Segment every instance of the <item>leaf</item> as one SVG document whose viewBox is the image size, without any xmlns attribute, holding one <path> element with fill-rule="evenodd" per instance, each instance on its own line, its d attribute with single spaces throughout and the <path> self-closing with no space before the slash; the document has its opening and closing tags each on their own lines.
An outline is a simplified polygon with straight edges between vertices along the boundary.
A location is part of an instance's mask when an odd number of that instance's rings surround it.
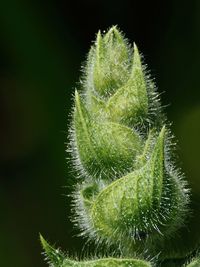
<svg viewBox="0 0 200 267">
<path fill-rule="evenodd" d="M 127 259 L 107 258 L 94 260 L 86 261 L 79 261 L 71 260 L 65 257 L 63 253 L 49 245 L 45 239 L 40 234 L 40 240 L 46 255 L 50 263 L 51 264 L 55 267 L 151 267 L 151 263 L 142 260 L 136 259 Z"/>
<path fill-rule="evenodd" d="M 40 239 L 43 249 L 44 249 L 47 261 L 54 265 L 52 266 L 55 267 L 61 267 L 63 263 L 65 256 L 59 249 L 55 249 L 53 246 L 49 245 L 49 243 L 44 239 L 42 235 L 40 235 Z M 74 265 L 70 265 L 68 266 L 72 266 Z"/>
</svg>

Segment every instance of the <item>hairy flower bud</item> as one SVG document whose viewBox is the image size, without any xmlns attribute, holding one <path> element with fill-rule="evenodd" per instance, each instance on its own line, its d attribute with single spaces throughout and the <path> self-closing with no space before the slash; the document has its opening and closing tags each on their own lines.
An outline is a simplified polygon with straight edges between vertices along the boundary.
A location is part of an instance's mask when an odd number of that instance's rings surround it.
<svg viewBox="0 0 200 267">
<path fill-rule="evenodd" d="M 170 130 L 163 126 L 166 122 L 163 118 L 156 91 L 150 78 L 146 76 L 139 52 L 135 43 L 133 50 L 115 26 L 105 34 L 98 33 L 96 43 L 91 49 L 85 71 L 86 76 L 83 85 L 83 95 L 75 94 L 75 104 L 71 146 L 74 153 L 75 165 L 82 175 L 83 180 L 77 187 L 74 198 L 76 216 L 75 220 L 79 225 L 83 233 L 99 242 L 104 240 L 108 244 L 113 244 L 122 247 L 130 246 L 131 251 L 136 243 L 143 243 L 148 249 L 156 244 L 159 248 L 159 242 L 166 237 L 170 236 L 182 224 L 188 200 L 188 196 L 184 181 L 176 170 L 171 159 L 171 144 Z"/>
<path fill-rule="evenodd" d="M 136 45 L 131 47 L 115 25 L 105 34 L 98 33 L 96 41 L 90 50 L 80 85 L 80 94 L 76 90 L 74 100 L 75 104 L 72 116 L 72 125 L 70 131 L 71 142 L 69 148 L 73 158 L 73 162 L 79 176 L 73 195 L 74 221 L 81 230 L 81 235 L 86 236 L 90 239 L 108 249 L 108 253 L 114 249 L 111 257 L 85 261 L 77 261 L 71 260 L 58 250 L 54 249 L 41 237 L 41 242 L 52 267 L 148 267 L 152 266 L 150 262 L 131 258 L 136 255 L 143 255 L 142 260 L 146 255 L 159 256 L 162 260 L 168 258 L 170 248 L 165 247 L 183 224 L 189 199 L 188 190 L 181 173 L 177 169 L 174 162 L 172 136 L 167 122 L 163 114 L 157 93 L 154 84 L 142 63 L 141 57 Z M 194 260 L 188 267 L 198 266 L 199 260 Z M 113 259 L 113 254 L 119 256 Z"/>
</svg>

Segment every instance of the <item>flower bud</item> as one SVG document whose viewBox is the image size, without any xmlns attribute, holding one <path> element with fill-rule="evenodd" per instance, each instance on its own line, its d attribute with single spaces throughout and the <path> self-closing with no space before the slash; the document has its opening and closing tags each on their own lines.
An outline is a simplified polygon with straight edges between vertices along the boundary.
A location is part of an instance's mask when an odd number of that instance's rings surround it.
<svg viewBox="0 0 200 267">
<path fill-rule="evenodd" d="M 112 27 L 106 34 L 98 33 L 96 43 L 90 50 L 84 72 L 84 76 L 81 82 L 82 91 L 81 98 L 76 90 L 75 95 L 75 105 L 73 113 L 73 123 L 71 129 L 71 149 L 75 166 L 81 176 L 73 193 L 73 199 L 75 215 L 74 220 L 81 230 L 81 235 L 85 235 L 96 242 L 98 246 L 102 244 L 109 248 L 108 253 L 115 249 L 111 255 L 119 255 L 125 258 L 107 258 L 85 261 L 76 261 L 69 259 L 59 250 L 54 249 L 41 236 L 41 242 L 51 266 L 60 267 L 151 267 L 151 263 L 131 258 L 138 253 L 144 257 L 148 254 L 154 256 L 159 254 L 160 259 L 167 259 L 169 250 L 166 244 L 174 243 L 172 236 L 181 228 L 187 210 L 188 200 L 188 190 L 186 184 L 181 175 L 174 165 L 171 136 L 170 130 L 164 125 L 168 124 L 162 112 L 158 96 L 153 81 L 146 74 L 136 45 L 132 48 L 116 27 Z M 199 260 L 195 259 L 187 267 L 194 267 L 199 266 Z"/>
<path fill-rule="evenodd" d="M 95 45 L 91 48 L 88 58 L 83 85 L 84 90 L 81 98 L 76 91 L 75 98 L 75 107 L 73 115 L 73 123 L 71 148 L 75 152 L 74 156 L 76 167 L 84 179 L 77 186 L 74 193 L 75 221 L 82 231 L 82 235 L 86 235 L 97 242 L 104 241 L 109 244 L 119 247 L 126 257 L 132 251 L 151 250 L 157 253 L 166 240 L 181 227 L 187 209 L 188 197 L 188 191 L 185 187 L 185 183 L 174 165 L 171 154 L 171 135 L 168 127 L 161 127 L 167 123 L 163 114 L 162 114 L 158 96 L 153 83 L 145 73 L 138 50 L 134 43 L 133 51 L 116 27 L 112 27 L 105 35 L 98 33 Z"/>
</svg>

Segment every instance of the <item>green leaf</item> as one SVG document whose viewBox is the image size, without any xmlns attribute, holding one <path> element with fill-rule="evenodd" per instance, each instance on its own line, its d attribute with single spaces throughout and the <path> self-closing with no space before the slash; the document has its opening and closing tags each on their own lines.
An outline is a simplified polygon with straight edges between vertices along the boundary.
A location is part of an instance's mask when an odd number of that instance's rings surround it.
<svg viewBox="0 0 200 267">
<path fill-rule="evenodd" d="M 125 259 L 107 258 L 94 260 L 86 261 L 77 261 L 66 258 L 62 252 L 48 244 L 48 243 L 40 234 L 40 240 L 48 260 L 51 265 L 51 266 L 56 267 L 151 267 L 151 265 L 149 262 L 137 259 Z"/>
<path fill-rule="evenodd" d="M 42 235 L 40 235 L 40 240 L 46 256 L 49 263 L 53 264 L 53 267 L 61 267 L 63 263 L 65 256 L 59 249 L 55 249 L 53 246 L 49 245 L 49 243 L 44 239 Z M 70 266 L 74 266 L 72 265 L 67 265 Z"/>
<path fill-rule="evenodd" d="M 163 171 L 164 165 L 163 161 L 164 145 L 164 137 L 165 129 L 163 128 L 158 138 L 153 150 L 152 155 L 148 163 L 140 169 L 130 173 L 127 175 L 113 182 L 102 191 L 100 193 L 95 200 L 91 211 L 91 215 L 94 227 L 98 234 L 104 238 L 116 241 L 122 239 L 122 240 L 135 238 L 140 237 L 141 233 L 146 235 L 153 232 L 156 224 L 159 225 L 159 214 L 155 215 L 155 211 L 160 208 L 161 197 L 163 186 Z"/>
</svg>

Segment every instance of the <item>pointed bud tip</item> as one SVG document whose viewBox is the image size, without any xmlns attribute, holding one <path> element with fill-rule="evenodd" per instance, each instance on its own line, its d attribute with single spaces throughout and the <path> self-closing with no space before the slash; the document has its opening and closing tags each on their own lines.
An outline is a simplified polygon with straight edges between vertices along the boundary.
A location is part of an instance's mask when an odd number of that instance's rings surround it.
<svg viewBox="0 0 200 267">
<path fill-rule="evenodd" d="M 111 33 L 109 34 L 113 33 L 118 32 L 118 30 L 117 25 L 113 25 L 108 31 L 107 33 Z"/>
<path fill-rule="evenodd" d="M 105 35 L 104 37 L 105 39 L 103 40 L 108 41 L 116 41 L 120 43 L 124 43 L 124 39 L 122 34 L 116 25 L 114 26 L 112 26 Z"/>
<path fill-rule="evenodd" d="M 45 240 L 43 236 L 39 233 L 39 236 L 41 244 L 44 250 L 47 252 L 47 251 L 50 247 L 49 243 Z"/>
<path fill-rule="evenodd" d="M 97 34 L 96 40 L 96 44 L 97 46 L 102 39 L 101 31 L 99 30 Z"/>
<path fill-rule="evenodd" d="M 134 51 L 134 56 L 137 55 L 140 57 L 140 53 L 139 52 L 138 47 L 134 41 L 133 45 Z"/>
<path fill-rule="evenodd" d="M 77 90 L 75 90 L 75 98 L 79 97 L 77 96 L 79 95 Z"/>
<path fill-rule="evenodd" d="M 140 54 L 137 46 L 135 42 L 134 41 L 133 48 L 134 48 L 133 53 L 133 75 L 135 71 L 135 69 L 140 69 L 143 77 L 144 75 L 142 65 L 141 59 L 141 55 Z"/>
<path fill-rule="evenodd" d="M 134 50 L 134 61 L 137 57 L 140 61 L 140 54 L 137 46 L 135 42 L 134 42 L 133 46 Z"/>
<path fill-rule="evenodd" d="M 138 48 L 135 42 L 133 43 L 134 51 L 137 50 L 138 50 Z"/>
<path fill-rule="evenodd" d="M 75 90 L 75 96 L 74 94 L 75 98 L 75 104 L 79 102 L 80 102 L 80 98 L 79 94 L 77 90 Z"/>
<path fill-rule="evenodd" d="M 166 126 L 164 125 L 161 130 L 159 134 L 159 137 L 164 140 L 164 139 L 166 132 Z"/>
<path fill-rule="evenodd" d="M 47 243 L 43 236 L 42 237 L 41 233 L 39 233 L 39 238 L 42 245 L 44 247 L 46 244 Z"/>
</svg>

